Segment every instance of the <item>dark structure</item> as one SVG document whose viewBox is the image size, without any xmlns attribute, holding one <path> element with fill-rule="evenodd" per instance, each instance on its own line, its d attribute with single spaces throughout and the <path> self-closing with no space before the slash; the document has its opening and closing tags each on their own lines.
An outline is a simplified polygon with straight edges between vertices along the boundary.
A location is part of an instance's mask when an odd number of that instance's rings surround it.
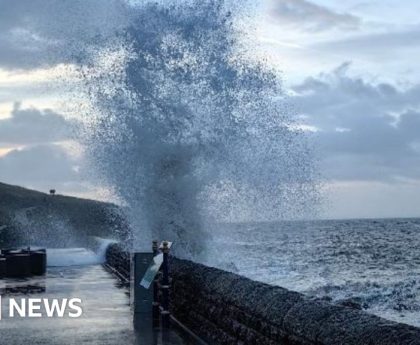
<svg viewBox="0 0 420 345">
<path fill-rule="evenodd" d="M 16 277 L 20 278 L 27 277 L 34 275 L 44 275 L 46 272 L 47 263 L 46 258 L 46 249 L 32 250 L 28 249 L 7 249 L 1 251 L 0 260 L 0 278 L 7 277 Z"/>
<path fill-rule="evenodd" d="M 0 279 L 6 275 L 6 259 L 5 257 L 0 255 Z"/>
<path fill-rule="evenodd" d="M 130 280 L 130 254 L 123 249 L 120 244 L 112 244 L 108 246 L 106 252 L 106 256 L 105 260 L 107 268 L 111 270 L 120 280 L 123 285 L 129 286 Z"/>
<path fill-rule="evenodd" d="M 209 344 L 259 344 L 324 345 L 420 345 L 420 329 L 415 327 L 389 321 L 362 311 L 347 307 L 334 305 L 279 287 L 253 281 L 238 275 L 192 262 L 171 257 L 170 265 L 172 278 L 171 291 L 171 313 L 186 326 Z M 125 274 L 129 273 L 126 269 L 129 264 L 130 256 L 115 244 L 109 247 L 107 253 L 108 264 L 116 269 L 123 268 Z"/>
</svg>

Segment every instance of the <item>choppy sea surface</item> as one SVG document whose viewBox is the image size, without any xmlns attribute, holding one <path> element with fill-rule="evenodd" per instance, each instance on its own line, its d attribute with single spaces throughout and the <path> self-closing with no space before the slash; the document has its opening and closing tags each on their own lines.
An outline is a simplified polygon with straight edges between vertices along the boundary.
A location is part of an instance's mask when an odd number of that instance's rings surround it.
<svg viewBox="0 0 420 345">
<path fill-rule="evenodd" d="M 420 219 L 361 219 L 359 220 L 327 220 L 323 221 L 223 224 L 214 229 L 212 243 L 209 247 L 209 257 L 218 258 L 212 265 L 229 270 L 256 280 L 279 286 L 356 308 L 399 322 L 420 326 Z"/>
</svg>

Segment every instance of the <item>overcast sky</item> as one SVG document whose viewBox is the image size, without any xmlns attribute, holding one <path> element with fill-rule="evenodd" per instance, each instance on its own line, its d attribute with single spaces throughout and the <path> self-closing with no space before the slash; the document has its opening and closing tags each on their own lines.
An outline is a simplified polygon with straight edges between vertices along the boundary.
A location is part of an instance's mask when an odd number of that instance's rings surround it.
<svg viewBox="0 0 420 345">
<path fill-rule="evenodd" d="M 285 89 L 296 112 L 312 135 L 319 153 L 321 173 L 326 179 L 325 192 L 327 203 L 325 216 L 334 218 L 420 216 L 420 71 L 417 60 L 420 53 L 420 1 L 400 0 L 264 0 L 258 9 L 260 16 L 253 33 L 270 62 L 282 73 Z M 123 25 L 124 9 L 117 0 L 75 0 L 69 1 L 47 0 L 0 0 L 0 181 L 45 190 L 53 187 L 66 194 L 91 196 L 98 192 L 98 185 L 86 180 L 82 172 L 84 164 L 80 149 L 71 139 L 72 121 L 63 117 L 65 95 L 59 86 L 61 81 L 56 79 L 73 57 L 61 52 L 70 51 L 72 46 L 97 38 L 99 31 L 106 37 L 107 31 Z"/>
</svg>

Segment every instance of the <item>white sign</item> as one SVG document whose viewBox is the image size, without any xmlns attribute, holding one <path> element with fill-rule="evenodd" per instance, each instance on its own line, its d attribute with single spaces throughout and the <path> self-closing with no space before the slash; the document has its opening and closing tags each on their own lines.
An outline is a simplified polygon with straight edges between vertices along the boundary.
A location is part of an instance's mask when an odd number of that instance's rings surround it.
<svg viewBox="0 0 420 345">
<path fill-rule="evenodd" d="M 140 285 L 146 289 L 148 289 L 152 283 L 155 278 L 157 273 L 158 273 L 161 266 L 163 262 L 163 254 L 161 253 L 154 257 L 152 262 L 149 266 L 140 283 Z"/>
<path fill-rule="evenodd" d="M 18 317 L 39 318 L 44 317 L 51 318 L 56 317 L 63 318 L 67 316 L 71 318 L 77 318 L 83 315 L 82 300 L 78 298 L 49 299 L 45 298 L 22 298 L 18 299 L 12 298 L 8 298 L 8 313 L 10 318 Z M 2 298 L 0 295 L 0 321 L 2 318 Z"/>
</svg>

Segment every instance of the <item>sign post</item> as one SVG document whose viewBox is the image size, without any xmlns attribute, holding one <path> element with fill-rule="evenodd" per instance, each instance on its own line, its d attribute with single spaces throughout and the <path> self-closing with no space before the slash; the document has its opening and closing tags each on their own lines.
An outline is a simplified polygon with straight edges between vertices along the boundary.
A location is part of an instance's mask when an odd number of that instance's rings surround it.
<svg viewBox="0 0 420 345">
<path fill-rule="evenodd" d="M 150 314 L 150 317 L 152 313 L 153 291 L 148 284 L 140 284 L 141 280 L 145 275 L 150 263 L 153 259 L 153 253 L 134 253 L 133 261 L 134 265 L 134 313 Z"/>
<path fill-rule="evenodd" d="M 133 294 L 134 314 L 136 326 L 148 329 L 152 329 L 159 325 L 159 314 L 160 314 L 162 328 L 166 329 L 169 328 L 170 319 L 169 304 L 169 291 L 170 287 L 169 270 L 169 252 L 172 242 L 164 241 L 158 248 L 157 241 L 153 241 L 152 253 L 134 253 L 132 271 L 134 278 Z M 160 289 L 161 295 L 159 293 Z"/>
<path fill-rule="evenodd" d="M 153 289 L 144 287 L 139 283 L 145 274 L 150 263 L 153 259 L 153 253 L 149 253 L 134 253 L 132 261 L 132 275 L 133 279 L 132 284 L 132 297 L 134 316 L 133 320 L 135 329 L 137 330 L 136 335 L 138 344 L 155 344 L 157 340 L 157 335 L 153 327 L 152 305 L 153 299 Z"/>
</svg>

